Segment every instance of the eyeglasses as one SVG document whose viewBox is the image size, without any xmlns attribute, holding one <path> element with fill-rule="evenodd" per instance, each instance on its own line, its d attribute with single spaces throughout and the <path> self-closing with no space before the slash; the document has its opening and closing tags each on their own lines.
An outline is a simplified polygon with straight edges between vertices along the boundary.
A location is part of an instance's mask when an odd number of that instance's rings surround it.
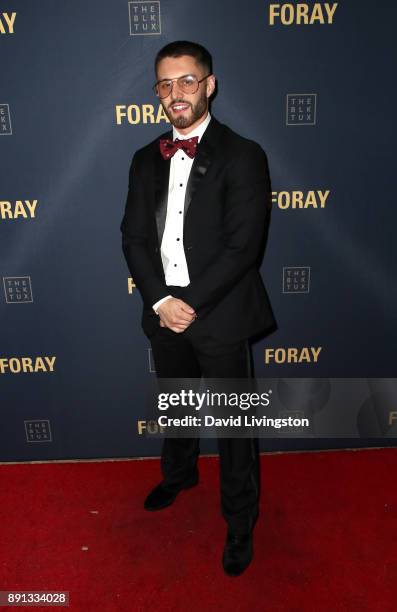
<svg viewBox="0 0 397 612">
<path fill-rule="evenodd" d="M 171 79 L 164 79 L 156 82 L 153 88 L 154 93 L 161 99 L 168 97 L 172 91 L 174 81 L 177 81 L 179 90 L 186 94 L 193 94 L 197 92 L 200 83 L 211 75 L 209 74 L 202 78 L 203 79 L 198 80 L 196 76 L 188 74 L 190 75 L 184 75 L 180 77 Z"/>
</svg>

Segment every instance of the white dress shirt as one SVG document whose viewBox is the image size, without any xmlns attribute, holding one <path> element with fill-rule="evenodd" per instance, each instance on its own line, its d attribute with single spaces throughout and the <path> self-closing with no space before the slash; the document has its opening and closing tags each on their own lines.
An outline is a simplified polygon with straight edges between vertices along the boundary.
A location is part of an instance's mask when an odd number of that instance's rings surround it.
<svg viewBox="0 0 397 612">
<path fill-rule="evenodd" d="M 160 253 L 162 260 L 166 285 L 187 286 L 190 282 L 186 259 L 183 244 L 184 204 L 186 188 L 194 158 L 190 158 L 182 149 L 178 149 L 171 159 L 168 192 L 167 212 Z M 187 134 L 180 134 L 173 125 L 173 139 L 177 138 L 182 140 L 198 136 L 200 141 L 210 121 L 212 115 L 208 112 L 206 117 L 197 127 Z M 168 295 L 154 304 L 153 308 L 158 315 L 157 309 L 164 301 L 173 295 Z"/>
</svg>

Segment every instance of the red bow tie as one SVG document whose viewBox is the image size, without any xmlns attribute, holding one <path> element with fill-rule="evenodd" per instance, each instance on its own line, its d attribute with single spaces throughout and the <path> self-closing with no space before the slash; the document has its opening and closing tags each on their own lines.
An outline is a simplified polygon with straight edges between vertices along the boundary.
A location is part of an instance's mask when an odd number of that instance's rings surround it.
<svg viewBox="0 0 397 612">
<path fill-rule="evenodd" d="M 170 139 L 160 139 L 159 143 L 160 147 L 160 151 L 164 159 L 170 159 L 175 153 L 178 149 L 182 149 L 190 158 L 194 158 L 196 153 L 197 145 L 199 138 L 197 136 L 190 138 L 181 140 L 177 138 L 174 141 Z"/>
</svg>

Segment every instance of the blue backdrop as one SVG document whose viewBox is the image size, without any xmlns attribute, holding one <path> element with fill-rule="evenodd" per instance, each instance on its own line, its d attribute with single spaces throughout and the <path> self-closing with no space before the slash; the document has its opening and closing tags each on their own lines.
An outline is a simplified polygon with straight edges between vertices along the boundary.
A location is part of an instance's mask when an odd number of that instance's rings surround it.
<svg viewBox="0 0 397 612">
<path fill-rule="evenodd" d="M 153 60 L 158 48 L 175 39 L 196 40 L 212 52 L 219 89 L 210 112 L 239 133 L 259 142 L 268 154 L 272 182 L 273 215 L 262 273 L 280 328 L 253 346 L 257 377 L 395 377 L 396 315 L 397 311 L 394 184 L 392 124 L 396 84 L 392 67 L 395 7 L 377 6 L 371 1 L 284 3 L 195 0 L 148 2 L 89 0 L 24 2 L 3 0 L 0 10 L 0 314 L 1 460 L 158 455 L 161 441 L 146 437 L 143 395 L 147 379 L 154 376 L 149 343 L 140 327 L 141 299 L 129 275 L 121 250 L 120 224 L 126 199 L 129 167 L 133 152 L 169 128 L 151 88 L 154 81 Z M 283 440 L 267 440 L 263 448 L 310 448 L 379 445 L 379 440 Z M 203 451 L 214 451 L 213 441 L 204 440 Z"/>
</svg>

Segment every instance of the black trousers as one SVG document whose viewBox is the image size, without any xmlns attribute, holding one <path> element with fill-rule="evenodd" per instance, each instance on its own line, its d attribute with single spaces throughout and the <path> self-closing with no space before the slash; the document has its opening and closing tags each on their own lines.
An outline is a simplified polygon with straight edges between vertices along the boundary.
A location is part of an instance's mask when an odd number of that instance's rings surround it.
<svg viewBox="0 0 397 612">
<path fill-rule="evenodd" d="M 198 321 L 194 321 L 184 333 L 177 333 L 167 328 L 160 327 L 150 339 L 157 377 L 162 378 L 240 378 L 252 377 L 252 365 L 251 348 L 248 340 L 231 343 L 225 343 L 199 332 L 199 325 L 193 330 Z M 258 516 L 259 508 L 259 485 L 260 481 L 259 466 L 258 439 L 251 438 L 218 438 L 218 446 L 220 461 L 220 476 L 221 512 L 231 531 L 241 535 L 251 530 Z M 197 462 L 199 454 L 199 438 L 164 438 L 161 459 L 161 466 L 163 477 L 163 486 L 174 491 L 180 490 L 181 485 L 198 477 Z"/>
</svg>

